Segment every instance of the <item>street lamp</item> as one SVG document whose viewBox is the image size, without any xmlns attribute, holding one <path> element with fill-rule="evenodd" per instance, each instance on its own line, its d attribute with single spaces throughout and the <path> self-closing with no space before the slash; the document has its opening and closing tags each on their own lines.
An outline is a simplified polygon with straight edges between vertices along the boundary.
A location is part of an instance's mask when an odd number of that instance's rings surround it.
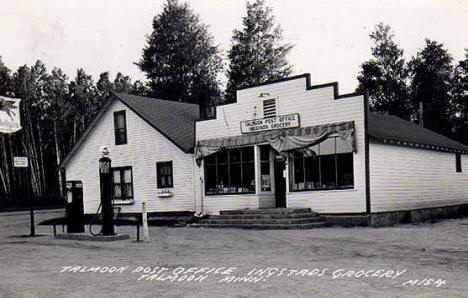
<svg viewBox="0 0 468 298">
<path fill-rule="evenodd" d="M 101 191 L 101 202 L 102 226 L 101 235 L 106 236 L 115 235 L 114 228 L 113 217 L 112 194 L 112 186 L 111 159 L 108 157 L 110 152 L 107 146 L 102 146 L 100 149 L 101 153 L 101 157 L 99 160 L 99 168 Z"/>
</svg>

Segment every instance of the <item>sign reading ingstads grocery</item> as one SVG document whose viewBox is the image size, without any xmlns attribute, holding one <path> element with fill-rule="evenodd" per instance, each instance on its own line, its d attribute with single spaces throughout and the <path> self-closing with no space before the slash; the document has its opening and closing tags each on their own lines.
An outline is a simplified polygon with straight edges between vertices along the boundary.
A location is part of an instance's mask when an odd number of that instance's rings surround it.
<svg viewBox="0 0 468 298">
<path fill-rule="evenodd" d="M 251 133 L 268 130 L 282 129 L 289 128 L 298 127 L 300 126 L 299 119 L 299 114 L 294 114 L 280 116 L 260 119 L 249 120 L 241 122 L 241 133 Z"/>
<path fill-rule="evenodd" d="M 3 96 L 0 96 L 0 133 L 13 133 L 21 129 L 20 120 L 20 115 L 19 104 L 21 100 L 7 97 Z"/>
</svg>

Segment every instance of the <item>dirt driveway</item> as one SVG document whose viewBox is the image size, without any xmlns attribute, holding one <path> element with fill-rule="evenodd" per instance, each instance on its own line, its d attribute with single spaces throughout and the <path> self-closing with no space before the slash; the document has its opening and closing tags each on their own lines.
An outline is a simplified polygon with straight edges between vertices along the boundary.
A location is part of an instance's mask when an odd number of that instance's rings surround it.
<svg viewBox="0 0 468 298">
<path fill-rule="evenodd" d="M 442 221 L 434 224 L 409 225 L 387 228 L 325 228 L 309 230 L 269 230 L 265 231 L 226 229 L 207 229 L 150 227 L 151 242 L 137 244 L 134 227 L 117 227 L 117 232 L 130 234 L 132 240 L 109 243 L 65 240 L 54 240 L 51 227 L 38 226 L 37 231 L 42 237 L 29 238 L 19 236 L 28 233 L 28 213 L 0 213 L 0 297 L 240 297 L 468 297 L 468 218 Z M 63 215 L 57 212 L 48 211 L 37 214 L 37 221 Z"/>
</svg>

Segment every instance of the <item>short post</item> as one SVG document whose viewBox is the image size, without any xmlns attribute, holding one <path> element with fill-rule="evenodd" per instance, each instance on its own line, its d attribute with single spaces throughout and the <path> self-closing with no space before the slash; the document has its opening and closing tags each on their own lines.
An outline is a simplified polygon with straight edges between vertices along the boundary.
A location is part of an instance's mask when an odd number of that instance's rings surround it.
<svg viewBox="0 0 468 298">
<path fill-rule="evenodd" d="M 106 156 L 109 154 L 104 154 L 99 160 L 99 169 L 101 189 L 102 219 L 102 228 L 101 235 L 108 236 L 115 235 L 113 218 L 112 195 L 112 182 L 111 163 L 111 159 Z"/>
<path fill-rule="evenodd" d="M 142 215 L 143 231 L 144 239 L 145 241 L 149 241 L 149 234 L 148 223 L 146 207 L 146 202 L 142 202 Z"/>
</svg>

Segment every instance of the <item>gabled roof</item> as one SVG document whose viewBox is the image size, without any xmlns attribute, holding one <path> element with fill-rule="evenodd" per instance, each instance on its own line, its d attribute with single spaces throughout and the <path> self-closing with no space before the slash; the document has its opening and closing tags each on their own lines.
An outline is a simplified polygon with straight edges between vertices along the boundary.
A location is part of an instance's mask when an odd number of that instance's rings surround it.
<svg viewBox="0 0 468 298">
<path fill-rule="evenodd" d="M 67 163 L 89 134 L 114 100 L 119 100 L 149 124 L 183 151 L 187 153 L 194 149 L 195 141 L 195 122 L 199 117 L 199 105 L 165 100 L 132 95 L 124 93 L 118 93 L 112 92 L 112 96 L 103 106 L 89 126 L 60 165 L 62 168 Z"/>
<path fill-rule="evenodd" d="M 119 99 L 138 115 L 145 120 L 158 131 L 174 143 L 185 152 L 192 150 L 195 144 L 195 122 L 199 117 L 199 106 L 195 104 L 164 100 L 145 97 L 121 93 L 113 93 Z"/>
<path fill-rule="evenodd" d="M 404 145 L 420 148 L 454 152 L 468 152 L 468 146 L 425 128 L 395 116 L 370 112 L 368 120 L 368 135 L 378 140 L 388 143 Z"/>
</svg>

